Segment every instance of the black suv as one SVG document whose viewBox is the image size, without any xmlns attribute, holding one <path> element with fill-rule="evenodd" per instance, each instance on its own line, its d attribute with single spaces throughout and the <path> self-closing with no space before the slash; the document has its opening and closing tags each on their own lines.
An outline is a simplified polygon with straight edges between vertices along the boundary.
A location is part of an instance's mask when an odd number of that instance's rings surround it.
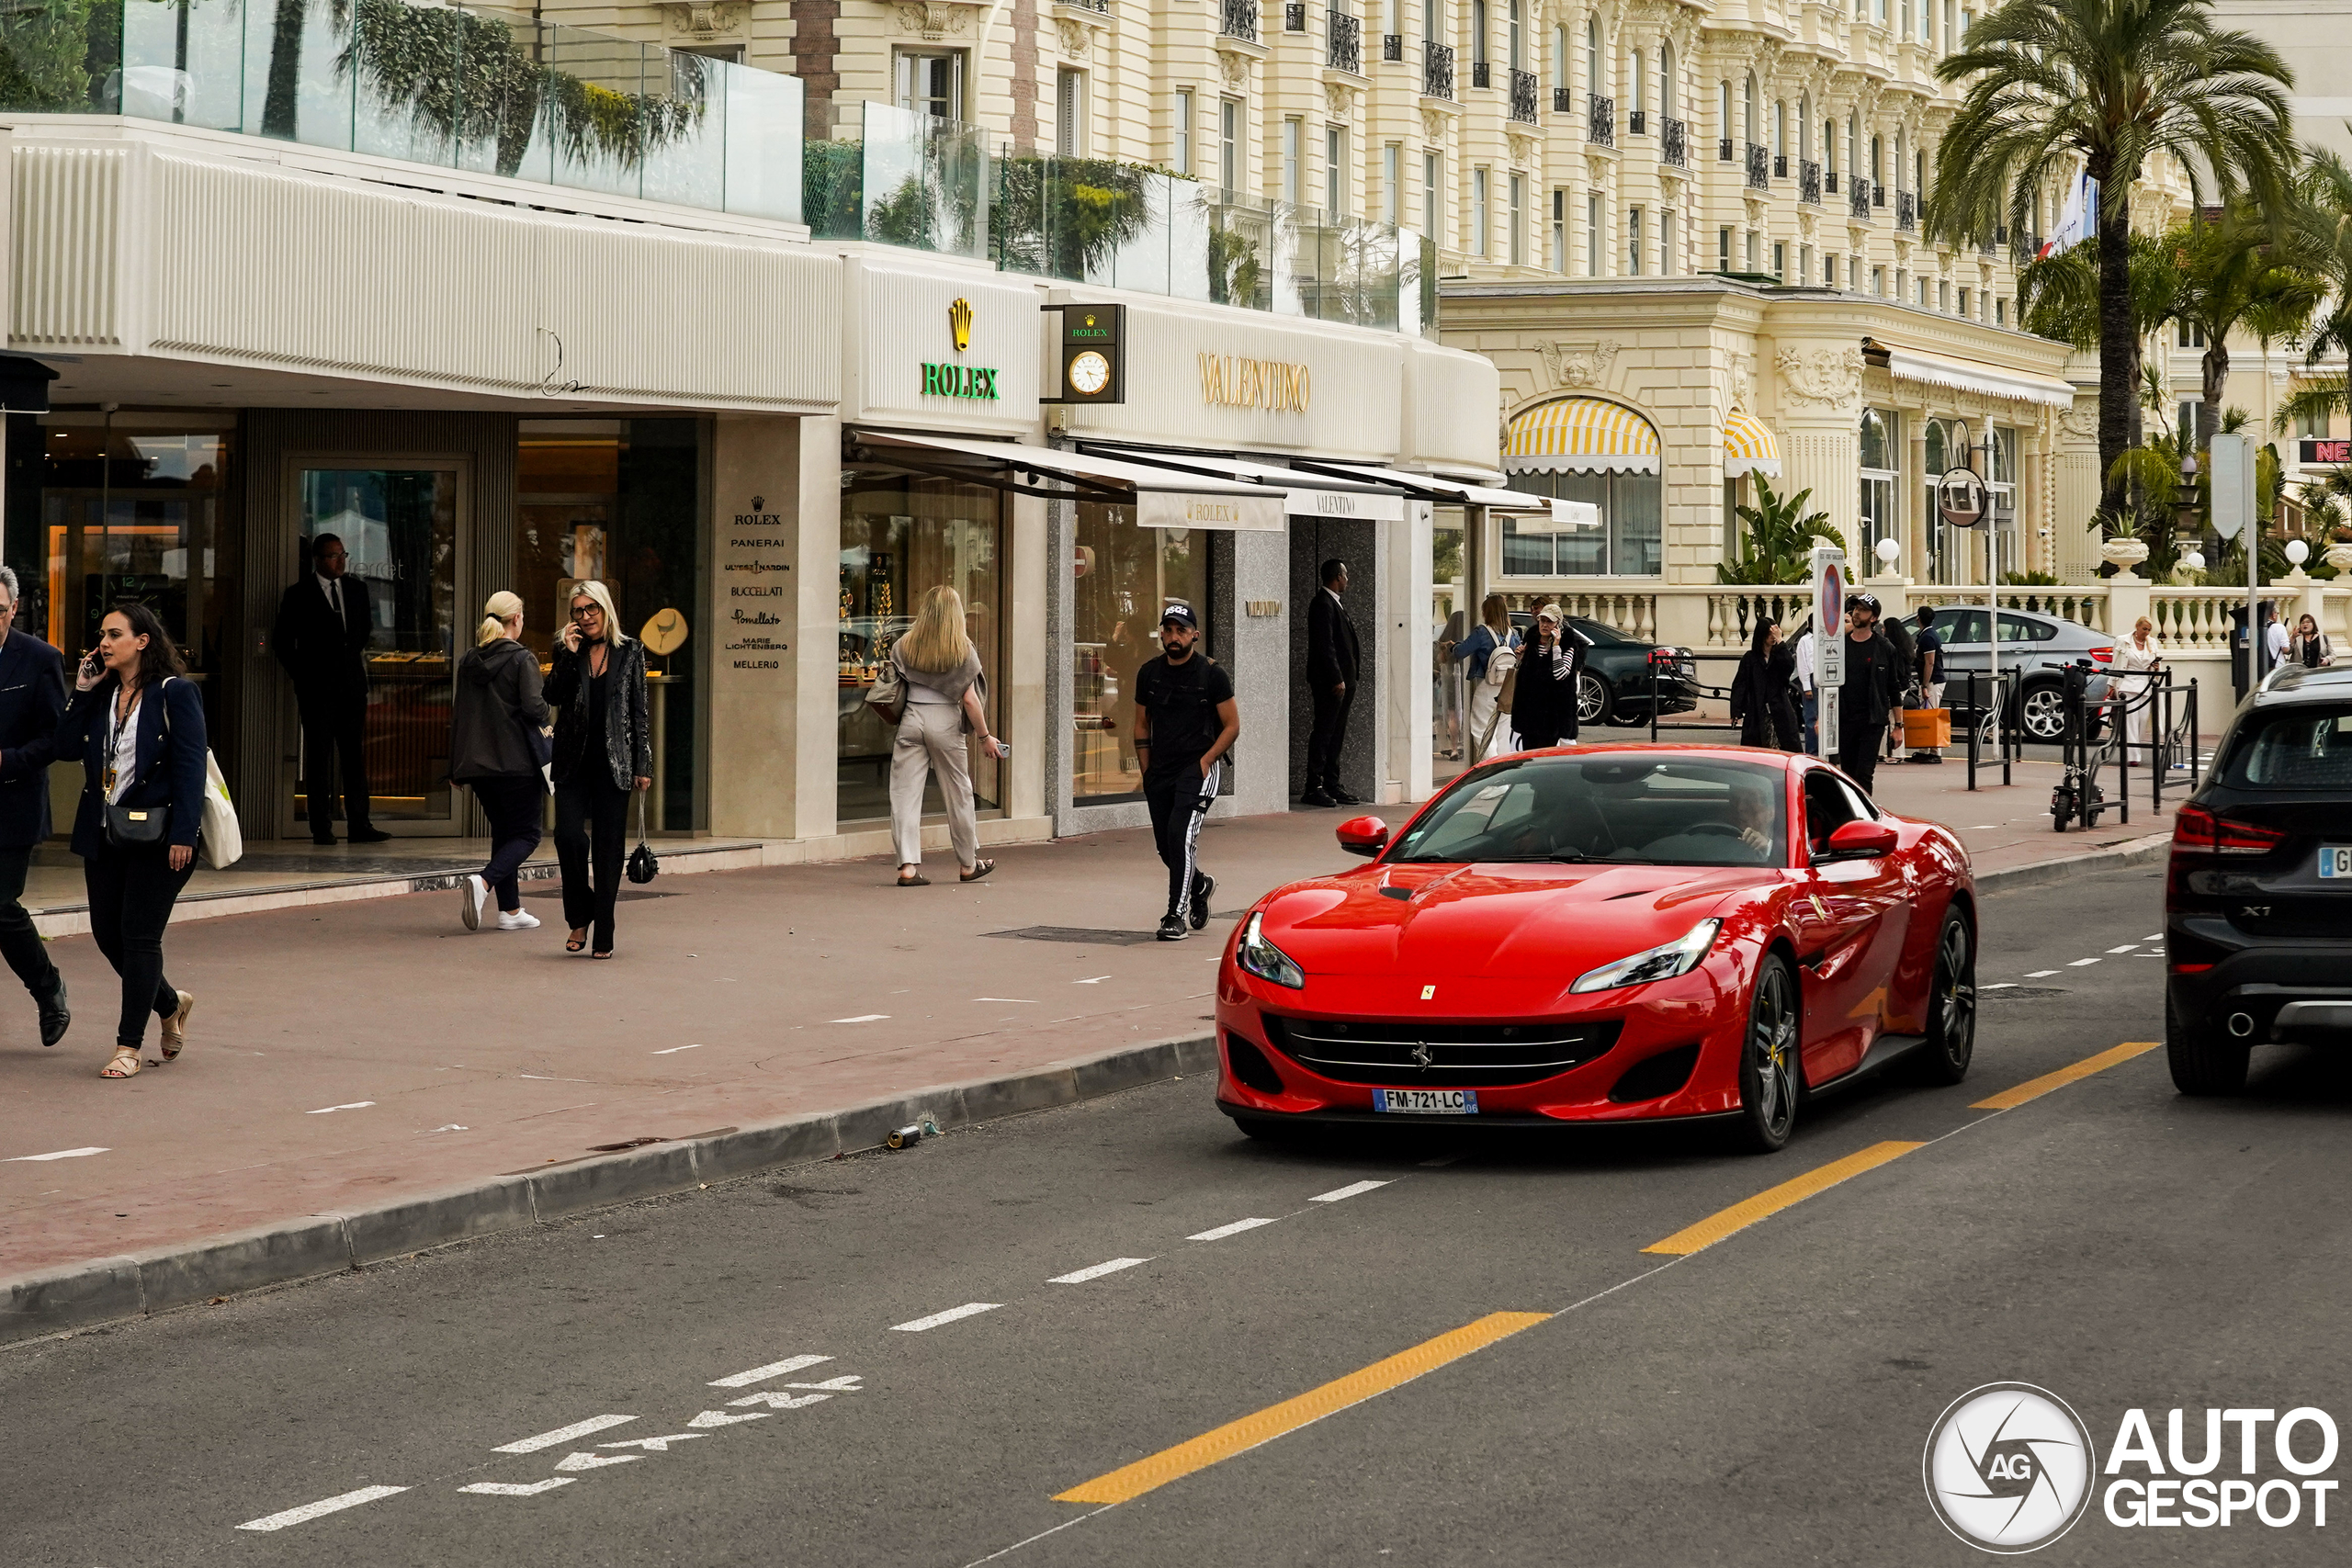
<svg viewBox="0 0 2352 1568">
<path fill-rule="evenodd" d="M 2166 883 L 2167 1054 L 2176 1087 L 2191 1095 L 2230 1094 L 2244 1087 L 2252 1045 L 2275 1043 L 2352 1044 L 2352 669 L 2285 669 L 2240 709 L 2220 744 L 2211 774 L 2177 813 Z"/>
</svg>

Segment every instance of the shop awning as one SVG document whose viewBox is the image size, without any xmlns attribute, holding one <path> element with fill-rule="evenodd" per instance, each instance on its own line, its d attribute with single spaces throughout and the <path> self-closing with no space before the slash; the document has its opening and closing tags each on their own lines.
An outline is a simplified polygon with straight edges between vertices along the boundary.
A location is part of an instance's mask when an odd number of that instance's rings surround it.
<svg viewBox="0 0 2352 1568">
<path fill-rule="evenodd" d="M 1727 479 L 1756 473 L 1777 479 L 1782 474 L 1777 439 L 1770 429 L 1748 414 L 1736 411 L 1726 419 L 1724 439 L 1725 455 L 1723 473 Z"/>
<path fill-rule="evenodd" d="M 849 438 L 881 461 L 916 472 L 988 485 L 1017 493 L 1133 505 L 1141 526 L 1285 532 L 1285 497 L 1263 486 L 1077 452 L 1007 443 L 963 440 L 942 436 L 857 430 Z"/>
<path fill-rule="evenodd" d="M 1368 465 L 1303 459 L 1295 465 L 1304 471 L 1391 485 L 1413 498 L 1447 505 L 1476 505 L 1496 512 L 1541 514 L 1555 524 L 1569 526 L 1600 526 L 1596 505 L 1533 493 L 1470 483 L 1430 474 L 1416 474 Z"/>
<path fill-rule="evenodd" d="M 1995 398 L 2065 409 L 2072 408 L 2076 391 L 2071 383 L 2060 378 L 2011 370 L 1884 344 L 1890 374 L 1895 378 L 1945 389 L 1970 391 Z"/>
<path fill-rule="evenodd" d="M 1395 488 L 1366 481 L 1339 479 L 1293 468 L 1222 455 L 1129 447 L 1122 445 L 1083 442 L 1080 449 L 1089 453 L 1107 453 L 1119 461 L 1166 468 L 1175 473 L 1227 479 L 1283 492 L 1287 515 L 1401 522 L 1405 517 L 1405 495 Z"/>
<path fill-rule="evenodd" d="M 1512 419 L 1507 431 L 1504 453 L 1507 472 L 1622 472 L 1653 474 L 1660 472 L 1660 442 L 1657 430 L 1638 413 L 1622 405 L 1592 398 L 1566 398 L 1522 412 Z"/>
</svg>

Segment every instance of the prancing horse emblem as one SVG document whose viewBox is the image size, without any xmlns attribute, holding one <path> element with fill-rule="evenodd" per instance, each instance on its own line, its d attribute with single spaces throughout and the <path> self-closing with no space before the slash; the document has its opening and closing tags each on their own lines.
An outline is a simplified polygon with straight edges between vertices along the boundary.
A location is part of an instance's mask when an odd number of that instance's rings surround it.
<svg viewBox="0 0 2352 1568">
<path fill-rule="evenodd" d="M 1417 1042 L 1411 1055 L 1411 1059 L 1419 1068 L 1427 1069 L 1433 1062 L 1433 1054 L 1428 1042 Z"/>
</svg>

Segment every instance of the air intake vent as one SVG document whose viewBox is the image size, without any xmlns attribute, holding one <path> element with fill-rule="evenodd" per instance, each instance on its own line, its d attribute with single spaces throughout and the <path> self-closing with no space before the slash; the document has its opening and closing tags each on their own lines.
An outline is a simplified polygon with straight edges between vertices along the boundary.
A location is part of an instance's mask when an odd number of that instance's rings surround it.
<svg viewBox="0 0 2352 1568">
<path fill-rule="evenodd" d="M 1634 1103 L 1664 1098 L 1681 1089 L 1691 1077 L 1700 1047 L 1694 1043 L 1656 1054 L 1634 1065 L 1618 1079 L 1609 1097 L 1613 1103 Z"/>
<path fill-rule="evenodd" d="M 1227 1031 L 1225 1037 L 1227 1062 L 1233 1077 L 1246 1087 L 1263 1094 L 1277 1095 L 1284 1092 L 1284 1085 L 1262 1052 L 1248 1040 Z"/>
</svg>

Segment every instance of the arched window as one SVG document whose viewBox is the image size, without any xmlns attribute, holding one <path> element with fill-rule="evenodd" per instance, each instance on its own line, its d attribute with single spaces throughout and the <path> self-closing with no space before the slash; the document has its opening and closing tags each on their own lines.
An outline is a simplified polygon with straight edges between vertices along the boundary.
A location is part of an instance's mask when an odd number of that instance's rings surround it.
<svg viewBox="0 0 2352 1568">
<path fill-rule="evenodd" d="M 1510 67 L 1515 71 L 1525 69 L 1522 15 L 1523 0 L 1510 0 L 1507 16 L 1508 34 L 1508 45 L 1507 57 Z"/>
<path fill-rule="evenodd" d="M 1643 113 L 1646 107 L 1647 80 L 1644 52 L 1637 49 L 1631 51 L 1629 70 L 1627 75 L 1629 92 L 1631 96 L 1631 112 Z"/>
<path fill-rule="evenodd" d="M 1871 139 L 1870 149 L 1871 176 L 1874 186 L 1883 186 L 1883 139 L 1875 135 Z"/>
<path fill-rule="evenodd" d="M 1667 117 L 1679 117 L 1679 94 L 1677 90 L 1674 52 L 1670 43 L 1661 43 L 1659 61 L 1659 113 Z"/>
<path fill-rule="evenodd" d="M 1746 78 L 1743 88 L 1743 116 L 1744 140 L 1750 144 L 1758 141 L 1758 125 L 1757 82 L 1751 72 Z"/>
<path fill-rule="evenodd" d="M 1814 155 L 1812 119 L 1812 108 L 1809 92 L 1801 96 L 1798 120 L 1798 151 L 1801 159 L 1810 161 Z"/>
<path fill-rule="evenodd" d="M 1898 128 L 1895 137 L 1894 147 L 1894 168 L 1898 182 L 1902 181 L 1907 172 L 1905 153 L 1905 135 L 1902 129 Z"/>
<path fill-rule="evenodd" d="M 1603 72 L 1600 27 L 1597 18 L 1589 19 L 1587 34 L 1588 78 L 1588 94 L 1596 98 L 1603 95 Z"/>
<path fill-rule="evenodd" d="M 1773 106 L 1773 136 L 1772 150 L 1775 157 L 1785 158 L 1788 153 L 1788 114 L 1785 101 L 1775 99 Z"/>
<path fill-rule="evenodd" d="M 1568 28 L 1563 23 L 1555 26 L 1553 43 L 1553 84 L 1556 91 L 1566 91 L 1571 84 Z"/>
<path fill-rule="evenodd" d="M 1733 115 L 1733 86 L 1727 79 L 1719 84 L 1719 136 L 1726 144 L 1733 139 L 1735 132 Z"/>
</svg>

